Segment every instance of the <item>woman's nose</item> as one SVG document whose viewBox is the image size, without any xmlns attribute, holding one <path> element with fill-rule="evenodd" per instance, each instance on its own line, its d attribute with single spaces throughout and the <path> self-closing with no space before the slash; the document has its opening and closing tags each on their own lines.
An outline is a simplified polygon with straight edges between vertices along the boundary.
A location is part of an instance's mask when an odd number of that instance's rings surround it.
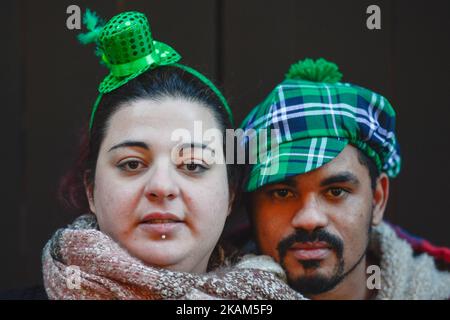
<svg viewBox="0 0 450 320">
<path fill-rule="evenodd" d="M 148 179 L 145 189 L 145 193 L 147 197 L 150 201 L 157 201 L 172 200 L 179 196 L 179 188 L 176 182 L 174 177 L 175 173 L 171 167 L 170 163 L 155 163 L 151 169 L 151 174 Z"/>
</svg>

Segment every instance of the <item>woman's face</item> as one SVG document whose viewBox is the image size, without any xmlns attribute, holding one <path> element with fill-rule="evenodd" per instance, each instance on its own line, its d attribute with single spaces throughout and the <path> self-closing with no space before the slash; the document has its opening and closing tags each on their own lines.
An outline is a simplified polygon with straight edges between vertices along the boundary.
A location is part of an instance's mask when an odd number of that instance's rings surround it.
<svg viewBox="0 0 450 320">
<path fill-rule="evenodd" d="M 202 134 L 194 134 L 194 121 L 201 121 L 202 130 L 213 129 L 218 130 L 218 124 L 210 111 L 199 103 L 188 101 L 182 98 L 164 98 L 157 101 L 142 99 L 127 103 L 111 116 L 98 156 L 93 191 L 91 187 L 86 187 L 91 209 L 96 215 L 101 231 L 109 235 L 132 255 L 138 258 L 148 265 L 179 271 L 200 273 L 205 272 L 209 258 L 222 232 L 226 218 L 229 212 L 229 193 L 225 161 L 217 161 L 218 157 L 224 157 L 222 142 L 213 144 L 203 139 Z M 190 134 L 176 140 L 171 135 L 178 129 Z"/>
</svg>

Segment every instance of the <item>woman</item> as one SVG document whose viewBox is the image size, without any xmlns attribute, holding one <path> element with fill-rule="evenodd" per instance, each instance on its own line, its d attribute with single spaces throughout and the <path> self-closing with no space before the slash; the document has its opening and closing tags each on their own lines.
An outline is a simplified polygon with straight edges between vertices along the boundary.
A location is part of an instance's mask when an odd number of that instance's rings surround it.
<svg viewBox="0 0 450 320">
<path fill-rule="evenodd" d="M 148 21 L 144 15 L 136 12 L 125 12 L 114 17 L 104 26 L 99 26 L 95 14 L 88 12 L 84 21 L 91 32 L 81 37 L 82 42 L 96 42 L 103 61 L 111 72 L 100 85 L 100 92 L 91 114 L 89 128 L 75 170 L 64 179 L 63 192 L 66 200 L 81 212 L 91 211 L 76 220 L 72 225 L 56 232 L 43 250 L 43 271 L 45 288 L 49 298 L 54 299 L 228 298 L 249 299 L 291 299 L 302 298 L 278 279 L 284 275 L 282 269 L 267 257 L 252 257 L 244 259 L 232 267 L 228 266 L 218 242 L 234 198 L 239 175 L 234 164 L 224 164 L 225 151 L 223 134 L 227 128 L 232 128 L 232 115 L 224 97 L 212 83 L 197 71 L 178 63 L 179 55 L 169 46 L 152 40 Z M 209 141 L 203 133 L 207 130 L 219 130 L 222 134 L 220 143 Z"/>
</svg>

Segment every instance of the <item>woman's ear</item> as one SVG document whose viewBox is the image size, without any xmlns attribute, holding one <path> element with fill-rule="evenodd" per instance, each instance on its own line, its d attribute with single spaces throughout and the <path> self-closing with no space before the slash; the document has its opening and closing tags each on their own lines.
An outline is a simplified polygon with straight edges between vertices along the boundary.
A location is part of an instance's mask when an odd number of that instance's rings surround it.
<svg viewBox="0 0 450 320">
<path fill-rule="evenodd" d="M 83 176 L 83 180 L 86 194 L 91 212 L 95 214 L 95 207 L 93 193 L 94 195 L 94 186 L 93 179 L 90 178 L 91 172 L 92 171 L 86 170 Z"/>
<path fill-rule="evenodd" d="M 389 178 L 385 173 L 381 173 L 377 180 L 375 189 L 373 195 L 373 212 L 372 225 L 376 226 L 382 221 L 386 207 L 389 195 Z"/>
</svg>

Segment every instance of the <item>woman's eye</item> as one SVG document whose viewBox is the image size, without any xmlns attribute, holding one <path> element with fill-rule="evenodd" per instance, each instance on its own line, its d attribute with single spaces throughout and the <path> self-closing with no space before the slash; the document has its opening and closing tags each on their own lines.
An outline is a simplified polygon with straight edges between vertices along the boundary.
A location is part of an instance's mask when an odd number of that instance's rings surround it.
<svg viewBox="0 0 450 320">
<path fill-rule="evenodd" d="M 208 169 L 207 167 L 201 164 L 193 162 L 189 162 L 191 163 L 185 163 L 181 165 L 181 168 L 186 171 L 190 173 L 200 173 Z"/>
<path fill-rule="evenodd" d="M 290 198 L 294 196 L 293 192 L 287 189 L 277 189 L 271 191 L 272 196 L 277 199 L 286 199 Z"/>
<path fill-rule="evenodd" d="M 186 169 L 189 171 L 193 171 L 197 170 L 198 167 L 199 169 L 199 165 L 192 163 L 186 165 Z"/>
<path fill-rule="evenodd" d="M 126 171 L 134 172 L 139 170 L 143 168 L 144 166 L 140 161 L 136 160 L 130 160 L 118 165 L 119 168 Z"/>
</svg>

